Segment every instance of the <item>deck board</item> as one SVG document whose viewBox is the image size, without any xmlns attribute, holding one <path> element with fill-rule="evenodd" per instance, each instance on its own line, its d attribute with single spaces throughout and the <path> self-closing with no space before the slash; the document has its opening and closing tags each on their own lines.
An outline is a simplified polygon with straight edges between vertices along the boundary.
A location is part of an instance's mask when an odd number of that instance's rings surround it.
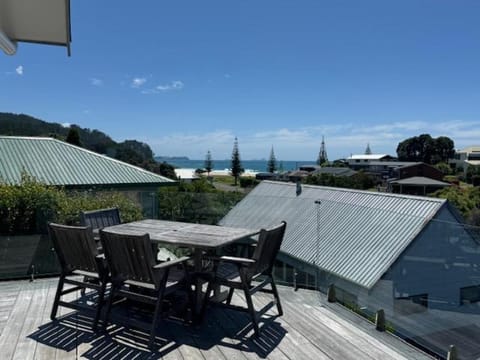
<svg viewBox="0 0 480 360">
<path fill-rule="evenodd" d="M 262 317 L 260 338 L 256 339 L 247 314 L 217 307 L 208 307 L 206 320 L 198 326 L 186 326 L 180 322 L 167 320 L 162 323 L 157 333 L 158 352 L 152 354 L 146 349 L 147 333 L 114 325 L 110 326 L 107 334 L 93 332 L 90 326 L 91 315 L 60 307 L 56 322 L 50 320 L 50 312 L 58 279 L 39 279 L 34 282 L 22 281 L 0 282 L 0 353 L 2 359 L 85 359 L 103 358 L 107 359 L 138 358 L 179 360 L 190 359 L 204 360 L 209 359 L 247 360 L 260 358 L 272 360 L 317 359 L 323 360 L 336 359 L 348 360 L 353 359 L 411 359 L 426 360 L 431 358 L 394 337 L 374 330 L 374 326 L 365 320 L 352 316 L 349 312 L 335 304 L 327 304 L 317 292 L 306 290 L 295 291 L 287 287 L 279 287 L 285 316 L 277 317 L 275 306 Z M 270 302 L 270 294 L 258 294 L 253 297 L 255 305 L 260 307 Z M 233 303 L 245 304 L 241 293 L 234 296 Z M 81 296 L 78 291 L 67 295 L 73 300 Z"/>
</svg>

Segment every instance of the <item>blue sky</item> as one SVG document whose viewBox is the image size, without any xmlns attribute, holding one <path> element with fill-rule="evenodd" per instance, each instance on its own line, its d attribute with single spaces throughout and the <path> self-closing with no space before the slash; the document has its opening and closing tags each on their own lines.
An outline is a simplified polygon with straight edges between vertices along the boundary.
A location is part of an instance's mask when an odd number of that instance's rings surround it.
<svg viewBox="0 0 480 360">
<path fill-rule="evenodd" d="M 480 143 L 480 2 L 476 0 L 329 1 L 317 0 L 288 1 L 284 0 L 114 1 L 71 0 L 72 36 L 72 57 L 67 57 L 65 48 L 21 43 L 15 56 L 0 55 L 0 111 L 28 114 L 49 121 L 102 130 L 117 141 L 136 139 L 148 143 L 157 155 L 181 155 L 202 159 L 209 149 L 215 159 L 230 158 L 234 136 L 238 137 L 242 159 L 268 158 L 272 145 L 279 160 L 315 160 L 324 134 L 330 160 L 361 152 L 369 142 L 373 152 L 394 154 L 398 142 L 408 137 L 425 133 L 452 137 L 457 148 Z"/>
</svg>

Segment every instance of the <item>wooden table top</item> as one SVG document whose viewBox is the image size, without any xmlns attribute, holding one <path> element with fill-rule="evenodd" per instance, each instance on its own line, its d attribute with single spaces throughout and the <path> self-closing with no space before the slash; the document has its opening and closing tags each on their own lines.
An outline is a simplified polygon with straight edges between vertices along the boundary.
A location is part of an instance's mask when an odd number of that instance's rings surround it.
<svg viewBox="0 0 480 360">
<path fill-rule="evenodd" d="M 185 246 L 197 248 L 211 249 L 221 247 L 247 237 L 255 235 L 259 233 L 259 229 L 251 229 L 189 223 L 170 221 L 148 219 L 107 227 L 103 230 L 116 233 L 137 235 L 148 233 L 152 241 L 162 243 L 178 246 Z"/>
</svg>

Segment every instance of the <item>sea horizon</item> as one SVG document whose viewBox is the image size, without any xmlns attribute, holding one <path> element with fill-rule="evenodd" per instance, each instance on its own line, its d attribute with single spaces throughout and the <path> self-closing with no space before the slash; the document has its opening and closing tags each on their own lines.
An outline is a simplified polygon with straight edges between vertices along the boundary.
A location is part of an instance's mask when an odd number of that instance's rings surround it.
<svg viewBox="0 0 480 360">
<path fill-rule="evenodd" d="M 190 169 L 205 168 L 205 159 L 165 159 L 164 161 L 172 165 L 177 168 L 186 168 Z M 301 165 L 312 165 L 317 163 L 315 161 L 301 160 L 276 160 L 277 170 L 289 171 L 298 169 Z M 241 160 L 242 167 L 247 171 L 260 172 L 266 172 L 267 168 L 268 160 L 264 159 L 256 160 Z M 213 170 L 225 170 L 231 168 L 231 159 L 227 159 L 223 160 L 212 160 Z"/>
</svg>

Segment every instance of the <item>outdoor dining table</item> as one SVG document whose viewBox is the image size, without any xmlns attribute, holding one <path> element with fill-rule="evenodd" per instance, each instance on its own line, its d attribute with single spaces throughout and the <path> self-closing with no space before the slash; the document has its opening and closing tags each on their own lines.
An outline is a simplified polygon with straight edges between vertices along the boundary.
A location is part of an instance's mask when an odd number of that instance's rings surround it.
<svg viewBox="0 0 480 360">
<path fill-rule="evenodd" d="M 138 235 L 148 233 L 153 243 L 163 244 L 178 247 L 188 247 L 194 249 L 194 254 L 193 259 L 195 272 L 202 272 L 202 260 L 204 251 L 215 250 L 245 238 L 259 234 L 259 229 L 236 228 L 223 226 L 199 224 L 161 220 L 147 219 L 145 220 L 137 221 L 106 227 L 105 230 L 116 233 L 131 235 Z M 202 293 L 200 280 L 197 280 L 195 287 L 197 310 L 201 300 Z"/>
</svg>

